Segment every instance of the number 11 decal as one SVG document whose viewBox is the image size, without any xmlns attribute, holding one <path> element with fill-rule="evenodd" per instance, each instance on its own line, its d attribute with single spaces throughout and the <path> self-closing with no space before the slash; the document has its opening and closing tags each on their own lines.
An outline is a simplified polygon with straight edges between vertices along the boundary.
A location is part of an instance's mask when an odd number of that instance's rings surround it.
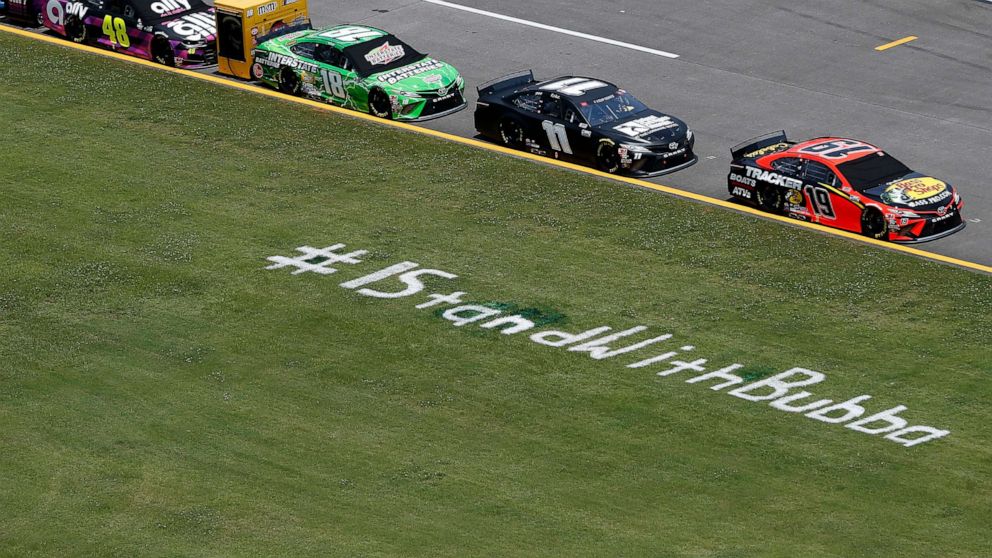
<svg viewBox="0 0 992 558">
<path fill-rule="evenodd" d="M 551 148 L 556 151 L 560 151 L 569 154 L 573 153 L 571 149 L 564 124 L 558 123 L 554 123 L 549 120 L 546 120 L 542 122 L 542 128 L 546 131 Z"/>
</svg>

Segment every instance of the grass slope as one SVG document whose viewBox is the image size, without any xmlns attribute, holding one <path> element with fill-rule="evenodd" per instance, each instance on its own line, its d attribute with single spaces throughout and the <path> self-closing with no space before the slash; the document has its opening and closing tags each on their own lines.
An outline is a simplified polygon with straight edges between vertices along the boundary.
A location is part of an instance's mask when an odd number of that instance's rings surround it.
<svg viewBox="0 0 992 558">
<path fill-rule="evenodd" d="M 114 61 L 0 34 L 0 556 L 413 556 L 988 556 L 992 545 L 992 428 L 988 420 L 992 390 L 992 278 L 543 166 L 446 143 Z M 340 282 L 406 259 L 458 274 L 458 281 L 430 283 L 442 292 L 467 291 L 472 299 L 548 309 L 563 315 L 562 330 L 649 325 L 716 363 L 745 362 L 752 377 L 801 365 L 825 372 L 829 380 L 809 390 L 834 400 L 872 393 L 872 411 L 906 403 L 906 419 L 953 430 L 948 438 L 911 448 L 771 409 L 609 359 L 602 361 L 468 326 L 458 329 L 408 299 L 374 300 L 336 286 Z M 264 270 L 265 257 L 337 242 L 372 250 L 367 262 L 329 277 Z"/>
</svg>

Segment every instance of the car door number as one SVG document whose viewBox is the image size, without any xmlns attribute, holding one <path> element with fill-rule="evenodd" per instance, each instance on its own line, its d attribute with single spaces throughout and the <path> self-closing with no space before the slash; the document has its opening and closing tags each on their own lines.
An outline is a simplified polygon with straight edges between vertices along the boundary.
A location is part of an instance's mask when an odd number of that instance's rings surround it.
<svg viewBox="0 0 992 558">
<path fill-rule="evenodd" d="M 573 153 L 571 149 L 564 124 L 558 123 L 554 123 L 549 120 L 542 121 L 542 126 L 547 134 L 551 149 L 569 154 Z"/>
<path fill-rule="evenodd" d="M 320 72 L 323 83 L 323 87 L 326 93 L 332 96 L 343 99 L 346 98 L 346 92 L 343 85 L 343 80 L 341 75 L 335 72 L 330 71 L 326 69 L 320 69 Z"/>
<path fill-rule="evenodd" d="M 113 17 L 110 15 L 106 15 L 102 27 L 103 31 L 111 43 L 119 44 L 126 49 L 130 46 L 130 42 L 125 21 L 119 17 Z"/>
<path fill-rule="evenodd" d="M 825 188 L 806 185 L 804 189 L 810 201 L 811 209 L 813 212 L 829 219 L 835 218 L 835 213 L 832 204 L 830 194 Z"/>
</svg>

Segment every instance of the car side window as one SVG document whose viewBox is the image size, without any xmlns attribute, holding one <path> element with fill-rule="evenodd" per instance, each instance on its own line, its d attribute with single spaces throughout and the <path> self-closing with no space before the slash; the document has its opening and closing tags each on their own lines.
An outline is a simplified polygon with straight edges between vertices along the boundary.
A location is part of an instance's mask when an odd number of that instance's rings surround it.
<svg viewBox="0 0 992 558">
<path fill-rule="evenodd" d="M 786 175 L 795 177 L 798 176 L 801 168 L 801 160 L 797 158 L 788 157 L 775 160 L 771 163 L 772 168 L 781 173 Z"/>
<path fill-rule="evenodd" d="M 563 119 L 567 122 L 571 124 L 577 124 L 582 123 L 582 119 L 579 112 L 570 103 L 566 103 L 565 109 L 564 110 Z"/>
<path fill-rule="evenodd" d="M 541 104 L 541 99 L 539 95 L 535 93 L 525 93 L 516 97 L 512 102 L 517 107 L 524 111 L 536 113 L 540 112 Z"/>
<path fill-rule="evenodd" d="M 292 52 L 296 54 L 310 59 L 314 59 L 315 53 L 314 53 L 316 44 L 310 43 L 297 43 L 291 47 Z"/>
<path fill-rule="evenodd" d="M 542 115 L 558 119 L 562 118 L 562 104 L 560 99 L 546 97 L 542 100 L 541 113 Z"/>
<path fill-rule="evenodd" d="M 833 172 L 825 165 L 819 162 L 810 160 L 806 162 L 804 173 L 807 181 L 819 183 L 824 183 L 833 186 L 837 186 L 837 179 Z"/>
</svg>

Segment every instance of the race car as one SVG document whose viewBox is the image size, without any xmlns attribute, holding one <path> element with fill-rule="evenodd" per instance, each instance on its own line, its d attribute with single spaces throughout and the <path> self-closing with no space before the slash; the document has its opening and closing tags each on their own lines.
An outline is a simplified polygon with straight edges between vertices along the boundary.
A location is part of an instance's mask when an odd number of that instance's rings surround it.
<svg viewBox="0 0 992 558">
<path fill-rule="evenodd" d="M 44 6 L 42 0 L 0 0 L 0 14 L 8 18 L 34 23 L 41 26 L 43 22 L 41 13 Z"/>
<path fill-rule="evenodd" d="M 214 9 L 200 0 L 34 0 L 43 3 L 39 18 L 43 25 L 58 34 L 78 43 L 95 43 L 119 52 L 158 62 L 165 65 L 189 68 L 197 68 L 217 63 L 215 42 L 216 30 Z"/>
<path fill-rule="evenodd" d="M 258 80 L 287 94 L 300 95 L 385 118 L 406 121 L 422 121 L 441 117 L 465 109 L 464 81 L 457 70 L 451 65 L 421 53 L 387 32 L 372 27 L 353 25 L 344 25 L 314 30 L 305 25 L 285 28 L 261 38 L 253 54 L 252 76 Z"/>
<path fill-rule="evenodd" d="M 536 154 L 592 165 L 604 172 L 649 177 L 677 171 L 695 163 L 693 132 L 681 119 L 650 109 L 628 92 L 608 82 L 592 78 L 567 76 L 545 81 L 536 81 L 531 70 L 499 78 L 478 87 L 479 98 L 475 114 L 475 129 L 483 136 L 509 147 L 529 151 Z"/>
<path fill-rule="evenodd" d="M 732 148 L 732 162 L 727 186 L 732 197 L 767 211 L 866 235 L 872 238 L 902 243 L 924 242 L 947 236 L 965 227 L 961 212 L 964 203 L 957 191 L 945 182 L 913 171 L 880 148 L 859 140 L 836 137 L 822 137 L 800 142 L 788 141 L 784 130 L 750 140 Z"/>
</svg>

